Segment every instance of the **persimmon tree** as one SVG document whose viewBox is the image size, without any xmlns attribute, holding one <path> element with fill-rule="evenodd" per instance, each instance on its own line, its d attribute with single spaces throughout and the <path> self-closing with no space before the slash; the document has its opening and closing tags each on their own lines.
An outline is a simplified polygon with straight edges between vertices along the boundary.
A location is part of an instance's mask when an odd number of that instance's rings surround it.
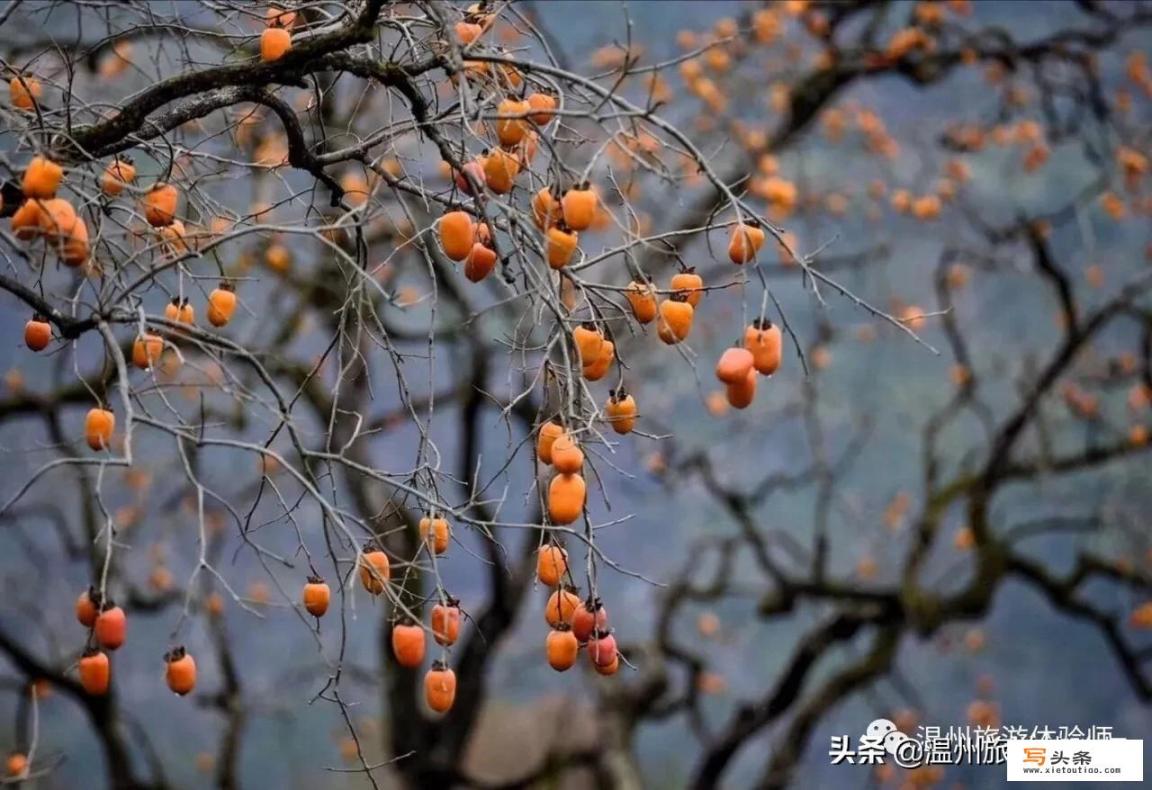
<svg viewBox="0 0 1152 790">
<path fill-rule="evenodd" d="M 3 292 L 22 342 L 0 403 L 8 465 L 0 508 L 13 604 L 0 626 L 15 714 L 9 773 L 17 781 L 66 769 L 39 715 L 52 689 L 74 700 L 100 742 L 110 787 L 167 787 L 180 772 L 148 718 L 124 697 L 175 692 L 174 710 L 202 707 L 212 743 L 197 762 L 220 786 L 237 787 L 253 721 L 292 701 L 325 707 L 339 719 L 346 765 L 310 765 L 374 786 L 523 785 L 582 766 L 613 787 L 640 785 L 633 738 L 646 721 L 679 720 L 699 741 L 690 776 L 702 788 L 727 779 L 746 744 L 770 736 L 759 785 L 788 785 L 820 725 L 842 702 L 898 673 L 901 650 L 984 617 L 1007 584 L 1018 581 L 1098 632 L 1142 700 L 1151 688 L 1134 627 L 1152 627 L 1147 537 L 1135 527 L 1142 495 L 1108 481 L 1146 460 L 1152 353 L 1146 238 L 1149 69 L 1134 44 L 1152 23 L 1145 3 L 1065 3 L 1048 34 L 1017 29 L 968 2 L 791 2 L 753 5 L 679 34 L 673 54 L 650 55 L 623 7 L 587 4 L 620 20 L 620 39 L 592 52 L 571 52 L 548 4 L 412 2 L 103 4 L 9 3 L 0 14 L 0 61 L 9 84 L 3 152 Z M 540 666 L 580 670 L 597 729 L 587 746 L 561 739 L 488 780 L 468 756 L 491 701 L 493 664 L 522 638 Z M 719 610 L 753 597 L 748 623 L 794 622 L 795 636 L 735 702 L 720 702 Z M 704 498 L 710 526 L 651 567 L 610 548 L 617 533 L 660 545 L 653 499 Z M 989 319 L 989 304 L 1015 291 L 1056 322 L 1020 336 Z M 868 92 L 880 83 L 912 102 L 972 98 L 915 124 L 887 116 Z M 1041 515 L 1019 505 L 1019 486 L 1040 498 L 1072 476 L 1094 496 Z M 899 354 L 902 376 L 839 373 L 840 359 Z M 1029 546 L 1056 536 L 1076 552 L 1070 572 Z M 627 611 L 620 584 L 651 604 L 643 617 Z M 967 712 L 978 723 L 996 719 L 995 703 L 983 698 Z M 386 734 L 360 714 L 382 696 Z M 785 500 L 803 523 L 783 524 L 770 503 Z M 668 494 L 628 495 L 640 477 Z M 1126 605 L 1092 592 L 1098 583 L 1124 592 Z"/>
</svg>

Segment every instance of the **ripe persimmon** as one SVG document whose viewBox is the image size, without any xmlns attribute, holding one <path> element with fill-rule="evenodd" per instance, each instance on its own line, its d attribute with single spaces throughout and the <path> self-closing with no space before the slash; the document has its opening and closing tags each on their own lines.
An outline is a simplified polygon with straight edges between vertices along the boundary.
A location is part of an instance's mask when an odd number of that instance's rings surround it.
<svg viewBox="0 0 1152 790">
<path fill-rule="evenodd" d="M 586 484 L 581 474 L 557 474 L 550 483 L 548 495 L 548 509 L 550 518 L 553 523 L 560 525 L 570 524 L 578 519 L 583 511 L 586 498 Z"/>
<path fill-rule="evenodd" d="M 27 773 L 29 766 L 29 762 L 27 756 L 22 753 L 17 752 L 9 755 L 6 760 L 6 773 L 9 778 L 14 779 L 22 777 Z"/>
<path fill-rule="evenodd" d="M 753 402 L 755 395 L 757 380 L 756 372 L 753 368 L 749 368 L 743 381 L 726 384 L 726 396 L 730 405 L 738 409 L 744 409 Z"/>
<path fill-rule="evenodd" d="M 96 648 L 88 648 L 83 654 L 78 663 L 78 667 L 81 684 L 87 694 L 94 696 L 102 696 L 107 693 L 110 683 L 110 664 L 108 655 Z"/>
<path fill-rule="evenodd" d="M 94 450 L 109 449 L 115 426 L 115 416 L 113 412 L 107 409 L 97 407 L 89 410 L 86 417 L 85 426 L 85 438 L 90 448 Z"/>
<path fill-rule="evenodd" d="M 466 194 L 473 194 L 472 180 L 482 190 L 486 184 L 487 178 L 483 161 L 478 159 L 463 164 L 461 170 L 455 173 L 454 180 L 456 187 Z"/>
<path fill-rule="evenodd" d="M 599 599 L 591 596 L 576 608 L 572 616 L 571 623 L 572 630 L 577 640 L 581 643 L 587 642 L 595 631 L 608 631 L 608 619 L 607 612 Z"/>
<path fill-rule="evenodd" d="M 114 197 L 120 194 L 127 184 L 135 183 L 136 173 L 136 168 L 130 159 L 118 157 L 112 160 L 107 166 L 101 177 L 101 189 L 107 196 Z"/>
<path fill-rule="evenodd" d="M 558 586 L 568 570 L 567 553 L 563 547 L 555 544 L 546 544 L 537 551 L 537 578 L 541 583 L 551 587 Z"/>
<path fill-rule="evenodd" d="M 515 146 L 521 142 L 529 130 L 528 125 L 527 115 L 532 109 L 528 102 L 511 99 L 505 99 L 498 104 L 497 111 L 500 117 L 496 120 L 496 133 L 501 145 L 509 147 Z"/>
<path fill-rule="evenodd" d="M 532 198 L 531 205 L 534 220 L 538 228 L 545 229 L 557 223 L 560 218 L 560 208 L 549 187 L 545 186 L 536 192 Z"/>
<path fill-rule="evenodd" d="M 461 46 L 466 46 L 472 43 L 480 37 L 484 31 L 480 25 L 472 22 L 465 21 L 461 21 L 455 24 L 456 38 Z"/>
<path fill-rule="evenodd" d="M 551 452 L 555 441 L 558 437 L 564 434 L 564 430 L 561 425 L 552 421 L 543 424 L 538 430 L 537 447 L 537 456 L 541 462 L 548 464 L 552 464 L 552 456 Z"/>
<path fill-rule="evenodd" d="M 634 397 L 622 388 L 618 390 L 610 390 L 609 399 L 605 406 L 605 413 L 611 426 L 615 432 L 622 435 L 630 433 L 634 429 L 637 415 L 637 407 Z"/>
<path fill-rule="evenodd" d="M 549 633 L 546 642 L 546 652 L 549 665 L 555 670 L 562 672 L 571 668 L 576 662 L 580 644 L 567 624 L 562 623 Z"/>
<path fill-rule="evenodd" d="M 290 31 L 282 27 L 270 26 L 262 32 L 260 40 L 260 50 L 261 60 L 266 63 L 277 61 L 290 51 L 292 47 L 292 37 Z"/>
<path fill-rule="evenodd" d="M 610 631 L 595 629 L 588 639 L 588 655 L 594 665 L 601 668 L 610 666 L 617 657 L 617 647 L 615 638 Z"/>
<path fill-rule="evenodd" d="M 144 216 L 147 222 L 154 227 L 161 227 L 171 224 L 176 216 L 179 193 L 176 187 L 170 184 L 158 181 L 142 198 L 142 208 Z"/>
<path fill-rule="evenodd" d="M 694 308 L 698 305 L 704 293 L 703 288 L 704 284 L 701 276 L 697 274 L 694 268 L 690 268 L 673 276 L 670 281 L 670 289 L 674 292 L 686 292 L 688 303 Z"/>
<path fill-rule="evenodd" d="M 166 667 L 166 678 L 167 684 L 171 691 L 182 696 L 186 695 L 194 689 L 197 675 L 196 662 L 183 646 L 178 646 L 165 655 Z"/>
<path fill-rule="evenodd" d="M 423 663 L 426 651 L 426 637 L 424 629 L 409 618 L 404 618 L 393 625 L 391 637 L 391 643 L 394 657 L 399 665 L 410 669 L 418 667 Z"/>
<path fill-rule="evenodd" d="M 79 595 L 75 604 L 75 612 L 78 622 L 85 627 L 90 628 L 94 625 L 99 613 L 99 602 L 100 596 L 98 591 L 93 586 Z"/>
<path fill-rule="evenodd" d="M 216 327 L 222 327 L 229 323 L 235 311 L 236 305 L 236 298 L 234 287 L 230 282 L 221 282 L 218 287 L 211 292 L 208 299 L 207 315 L 210 323 Z"/>
<path fill-rule="evenodd" d="M 535 92 L 528 95 L 526 100 L 532 112 L 530 119 L 539 126 L 546 126 L 555 117 L 555 113 L 558 103 L 556 97 L 549 94 Z"/>
<path fill-rule="evenodd" d="M 578 234 L 561 225 L 550 227 L 547 231 L 546 236 L 547 260 L 552 269 L 561 269 L 569 264 L 577 248 L 578 242 Z"/>
<path fill-rule="evenodd" d="M 731 261 L 739 265 L 747 263 L 755 259 L 765 240 L 765 233 L 763 229 L 757 226 L 746 223 L 741 223 L 732 227 L 728 249 L 728 254 Z"/>
<path fill-rule="evenodd" d="M 599 359 L 603 345 L 606 341 L 603 334 L 595 323 L 585 322 L 575 328 L 571 334 L 581 363 L 586 365 Z"/>
<path fill-rule="evenodd" d="M 450 597 L 434 606 L 431 615 L 431 627 L 435 641 L 442 646 L 452 646 L 457 640 L 459 635 L 460 621 L 461 614 L 458 600 Z"/>
<path fill-rule="evenodd" d="M 372 546 L 368 546 L 361 552 L 359 564 L 360 577 L 363 587 L 371 594 L 378 595 L 383 592 L 390 578 L 390 562 L 388 556 L 379 548 Z"/>
<path fill-rule="evenodd" d="M 329 608 L 331 594 L 329 585 L 321 578 L 317 576 L 310 576 L 303 588 L 302 599 L 306 611 L 318 618 L 323 616 Z"/>
<path fill-rule="evenodd" d="M 467 279 L 475 283 L 482 281 L 493 271 L 498 260 L 496 252 L 490 247 L 478 241 L 472 247 L 465 262 L 464 272 Z"/>
<path fill-rule="evenodd" d="M 13 106 L 20 110 L 31 111 L 42 95 L 43 89 L 39 80 L 34 77 L 26 75 L 17 75 L 12 77 L 9 84 L 10 90 L 10 99 Z"/>
<path fill-rule="evenodd" d="M 716 377 L 724 384 L 733 384 L 738 383 L 746 379 L 749 372 L 753 370 L 754 364 L 754 357 L 751 351 L 743 347 L 733 347 L 725 350 L 717 362 L 715 370 Z"/>
<path fill-rule="evenodd" d="M 164 346 L 164 340 L 160 336 L 150 333 L 146 333 L 137 337 L 133 344 L 132 355 L 133 364 L 139 369 L 150 369 L 158 362 L 162 354 Z"/>
<path fill-rule="evenodd" d="M 455 261 L 461 261 L 468 257 L 475 241 L 476 229 L 475 224 L 471 216 L 463 211 L 456 210 L 448 212 L 441 217 L 438 224 L 441 246 L 446 256 Z"/>
<path fill-rule="evenodd" d="M 511 191 L 520 170 L 520 164 L 517 156 L 501 148 L 496 148 L 486 155 L 483 166 L 487 187 L 497 194 L 505 194 Z"/>
<path fill-rule="evenodd" d="M 28 164 L 23 174 L 22 187 L 25 198 L 47 200 L 55 196 L 63 177 L 63 170 L 60 165 L 43 156 L 35 156 Z"/>
<path fill-rule="evenodd" d="M 426 544 L 437 554 L 442 554 L 448 550 L 451 536 L 451 529 L 447 520 L 441 517 L 435 517 L 425 516 L 420 519 L 418 526 L 421 541 Z"/>
<path fill-rule="evenodd" d="M 780 329 L 767 320 L 761 321 L 757 318 L 745 329 L 743 345 L 753 354 L 753 365 L 758 373 L 765 375 L 771 375 L 777 371 L 781 362 L 782 350 L 782 335 Z"/>
<path fill-rule="evenodd" d="M 681 342 L 687 338 L 691 331 L 694 315 L 694 311 L 687 294 L 680 291 L 660 304 L 658 322 L 658 335 L 665 344 L 673 345 Z"/>
<path fill-rule="evenodd" d="M 592 225 L 597 213 L 597 196 L 588 182 L 584 183 L 565 192 L 561 199 L 561 208 L 565 224 L 573 230 L 578 231 L 585 230 Z"/>
<path fill-rule="evenodd" d="M 598 357 L 583 364 L 582 375 L 587 381 L 597 381 L 603 378 L 608 372 L 615 357 L 615 343 L 610 340 L 606 340 L 601 344 Z"/>
<path fill-rule="evenodd" d="M 41 216 L 42 212 L 39 201 L 33 200 L 25 200 L 11 216 L 11 227 L 14 234 L 17 238 L 26 241 L 31 240 L 41 235 Z"/>
<path fill-rule="evenodd" d="M 126 633 L 127 621 L 125 611 L 111 601 L 104 601 L 94 624 L 94 632 L 97 643 L 106 650 L 115 650 L 122 646 L 126 640 Z"/>
<path fill-rule="evenodd" d="M 548 624 L 554 628 L 562 624 L 570 624 L 574 613 L 582 603 L 574 588 L 570 587 L 559 588 L 552 592 L 545 605 L 545 617 Z"/>
<path fill-rule="evenodd" d="M 455 698 L 457 681 L 454 671 L 441 661 L 435 661 L 425 676 L 424 684 L 426 704 L 434 711 L 440 713 L 444 713 L 451 709 Z"/>
<path fill-rule="evenodd" d="M 625 296 L 637 321 L 642 324 L 647 324 L 656 318 L 658 311 L 658 303 L 655 286 L 648 282 L 641 282 L 633 280 L 628 287 Z"/>
<path fill-rule="evenodd" d="M 584 454 L 570 434 L 566 432 L 554 440 L 551 452 L 553 467 L 562 474 L 571 474 L 581 471 L 584 461 Z"/>
<path fill-rule="evenodd" d="M 52 337 L 51 325 L 40 314 L 35 314 L 25 325 L 24 337 L 26 345 L 29 349 L 35 352 L 41 351 L 50 344 Z"/>
</svg>

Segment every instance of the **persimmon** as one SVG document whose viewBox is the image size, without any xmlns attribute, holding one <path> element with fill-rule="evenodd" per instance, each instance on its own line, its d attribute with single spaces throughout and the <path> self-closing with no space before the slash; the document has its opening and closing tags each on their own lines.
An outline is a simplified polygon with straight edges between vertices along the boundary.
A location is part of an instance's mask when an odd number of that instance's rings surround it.
<svg viewBox="0 0 1152 790">
<path fill-rule="evenodd" d="M 690 268 L 673 276 L 670 281 L 670 290 L 674 292 L 685 292 L 687 296 L 687 301 L 693 308 L 697 307 L 704 293 L 703 288 L 704 284 L 701 276 L 697 274 L 694 268 Z"/>
<path fill-rule="evenodd" d="M 97 643 L 106 650 L 115 650 L 122 646 L 126 640 L 126 633 L 127 621 L 125 611 L 111 601 L 104 601 L 94 624 L 94 633 Z"/>
<path fill-rule="evenodd" d="M 158 233 L 164 250 L 169 255 L 176 256 L 188 251 L 187 232 L 183 222 L 175 218 L 171 223 L 158 229 Z"/>
<path fill-rule="evenodd" d="M 361 583 L 368 592 L 374 595 L 382 594 L 390 578 L 390 562 L 388 556 L 378 548 L 369 545 L 361 552 L 359 563 L 359 568 Z"/>
<path fill-rule="evenodd" d="M 262 32 L 260 40 L 260 50 L 261 60 L 266 63 L 279 60 L 292 49 L 292 36 L 290 31 L 282 27 L 270 26 Z"/>
<path fill-rule="evenodd" d="M 221 282 L 218 287 L 211 292 L 208 299 L 207 315 L 210 323 L 216 327 L 222 327 L 229 323 L 235 311 L 236 305 L 236 297 L 233 284 L 226 282 Z"/>
<path fill-rule="evenodd" d="M 537 445 L 537 456 L 541 462 L 548 464 L 552 464 L 552 450 L 555 440 L 565 433 L 563 428 L 560 424 L 550 421 L 543 424 L 538 430 Z"/>
<path fill-rule="evenodd" d="M 763 229 L 757 226 L 745 223 L 732 226 L 728 248 L 729 259 L 734 263 L 740 265 L 747 263 L 755 259 L 765 240 L 765 233 Z"/>
<path fill-rule="evenodd" d="M 570 624 L 574 613 L 581 604 L 581 600 L 572 587 L 557 589 L 550 594 L 545 606 L 545 617 L 548 624 L 554 628 L 562 624 Z"/>
<path fill-rule="evenodd" d="M 605 340 L 602 344 L 597 358 L 584 364 L 582 368 L 582 376 L 589 381 L 597 381 L 603 378 L 608 372 L 615 357 L 615 343 L 610 340 Z"/>
<path fill-rule="evenodd" d="M 393 655 L 399 665 L 410 669 L 418 667 L 423 663 L 426 651 L 426 636 L 423 628 L 407 617 L 395 624 L 392 629 L 391 640 Z"/>
<path fill-rule="evenodd" d="M 79 595 L 75 604 L 75 612 L 78 622 L 82 625 L 88 628 L 93 627 L 99 613 L 99 602 L 100 596 L 98 591 L 93 586 Z"/>
<path fill-rule="evenodd" d="M 57 238 L 57 251 L 62 263 L 70 267 L 78 267 L 87 262 L 90 253 L 89 236 L 86 224 L 82 217 L 74 217 L 66 231 Z"/>
<path fill-rule="evenodd" d="M 264 252 L 264 264 L 274 272 L 282 274 L 288 271 L 291 267 L 291 252 L 285 244 L 276 243 L 269 244 Z"/>
<path fill-rule="evenodd" d="M 85 437 L 90 448 L 94 450 L 106 449 L 110 447 L 115 425 L 115 416 L 112 411 L 97 407 L 89 410 L 86 417 L 85 426 Z"/>
<path fill-rule="evenodd" d="M 437 554 L 442 554 L 446 552 L 449 546 L 451 535 L 451 529 L 447 520 L 441 517 L 435 517 L 425 516 L 420 519 L 418 526 L 421 541 L 426 544 Z"/>
<path fill-rule="evenodd" d="M 565 623 L 561 623 L 554 630 L 550 631 L 546 640 L 546 652 L 549 665 L 556 671 L 563 672 L 575 665 L 579 649 L 579 642 L 569 626 Z"/>
<path fill-rule="evenodd" d="M 463 164 L 461 170 L 455 173 L 454 178 L 454 183 L 459 190 L 469 195 L 473 194 L 472 180 L 482 190 L 486 184 L 487 178 L 484 167 L 484 162 L 479 160 L 474 160 Z"/>
<path fill-rule="evenodd" d="M 622 388 L 610 391 L 608 400 L 605 406 L 605 411 L 608 421 L 615 432 L 622 435 L 630 433 L 634 430 L 637 414 L 637 407 L 634 397 Z"/>
<path fill-rule="evenodd" d="M 518 157 L 502 148 L 496 148 L 485 157 L 483 166 L 487 187 L 497 194 L 505 194 L 511 191 L 520 170 L 520 165 Z"/>
<path fill-rule="evenodd" d="M 29 163 L 24 172 L 22 182 L 22 188 L 25 198 L 47 200 L 55 196 L 63 177 L 63 170 L 60 165 L 43 156 L 35 156 Z"/>
<path fill-rule="evenodd" d="M 269 5 L 265 12 L 265 21 L 268 26 L 278 26 L 286 28 L 291 28 L 295 23 L 297 16 L 296 12 L 291 10 L 284 10 L 281 6 L 275 5 Z"/>
<path fill-rule="evenodd" d="M 25 200 L 11 216 L 11 227 L 14 234 L 17 238 L 26 241 L 33 239 L 41 234 L 41 217 L 42 211 L 39 202 L 34 200 Z"/>
<path fill-rule="evenodd" d="M 302 598 L 305 609 L 312 615 L 318 618 L 323 616 L 329 608 L 331 592 L 328 584 L 321 578 L 317 576 L 309 576 L 303 589 Z"/>
<path fill-rule="evenodd" d="M 150 333 L 146 333 L 137 337 L 133 344 L 132 355 L 133 364 L 140 369 L 151 369 L 161 357 L 164 346 L 164 340 L 160 336 Z"/>
<path fill-rule="evenodd" d="M 591 661 L 596 667 L 609 667 L 617 657 L 617 647 L 615 638 L 610 631 L 595 629 L 588 639 L 588 654 Z"/>
<path fill-rule="evenodd" d="M 78 663 L 80 682 L 86 693 L 92 696 L 102 696 L 106 694 L 110 685 L 110 662 L 107 654 L 95 648 L 88 648 L 83 654 Z"/>
<path fill-rule="evenodd" d="M 154 227 L 161 227 L 171 224 L 176 216 L 179 194 L 177 188 L 169 183 L 158 182 L 142 197 L 142 208 L 144 216 L 147 222 Z"/>
<path fill-rule="evenodd" d="M 173 297 L 169 303 L 165 307 L 165 319 L 174 322 L 179 322 L 180 306 L 180 299 L 177 297 Z"/>
<path fill-rule="evenodd" d="M 476 227 L 471 215 L 463 211 L 456 210 L 445 213 L 440 219 L 438 224 L 439 236 L 442 248 L 446 256 L 455 261 L 465 260 L 471 252 L 475 241 Z"/>
<path fill-rule="evenodd" d="M 628 287 L 625 296 L 637 321 L 642 324 L 647 324 L 656 318 L 658 311 L 658 303 L 655 286 L 651 283 L 633 280 Z"/>
<path fill-rule="evenodd" d="M 190 302 L 188 298 L 184 298 L 183 302 L 179 306 L 177 312 L 177 321 L 189 325 L 195 325 L 195 308 Z"/>
<path fill-rule="evenodd" d="M 517 145 L 522 141 L 529 130 L 526 116 L 532 108 L 527 101 L 519 101 L 511 99 L 505 99 L 498 104 L 497 111 L 500 117 L 496 120 L 496 134 L 502 146 L 512 147 Z"/>
<path fill-rule="evenodd" d="M 478 24 L 466 21 L 459 21 L 455 26 L 456 38 L 461 46 L 466 46 L 477 40 L 484 32 L 482 27 Z"/>
<path fill-rule="evenodd" d="M 570 524 L 578 519 L 583 511 L 586 498 L 586 485 L 583 477 L 579 474 L 557 474 L 550 483 L 548 495 L 548 507 L 549 515 L 553 523 L 560 525 Z"/>
<path fill-rule="evenodd" d="M 599 358 L 603 345 L 606 341 L 603 334 L 595 323 L 585 322 L 576 327 L 571 334 L 582 364 L 587 364 Z"/>
<path fill-rule="evenodd" d="M 466 277 L 472 282 L 479 282 L 486 278 L 494 269 L 498 260 L 496 252 L 490 247 L 480 242 L 476 242 L 469 253 L 465 262 L 464 272 Z"/>
<path fill-rule="evenodd" d="M 10 754 L 6 760 L 6 773 L 9 778 L 19 778 L 24 776 L 28 772 L 29 762 L 25 754 L 18 752 Z"/>
<path fill-rule="evenodd" d="M 782 335 L 779 328 L 766 319 L 762 322 L 757 318 L 745 330 L 743 344 L 753 355 L 753 365 L 758 373 L 765 375 L 771 375 L 777 371 L 781 363 L 782 351 Z"/>
<path fill-rule="evenodd" d="M 450 597 L 445 601 L 434 606 L 431 615 L 431 627 L 435 641 L 442 646 L 451 646 L 458 640 L 461 614 L 458 600 Z"/>
<path fill-rule="evenodd" d="M 424 684 L 426 702 L 430 709 L 438 713 L 444 713 L 451 709 L 455 698 L 457 682 L 455 672 L 441 661 L 436 661 L 425 675 Z"/>
<path fill-rule="evenodd" d="M 573 230 L 578 231 L 585 230 L 593 224 L 597 211 L 597 200 L 596 193 L 590 187 L 588 181 L 565 192 L 561 199 L 561 208 L 565 224 Z"/>
<path fill-rule="evenodd" d="M 754 357 L 751 351 L 742 347 L 734 347 L 725 350 L 718 361 L 715 370 L 716 377 L 723 383 L 728 384 L 738 383 L 746 379 L 749 372 L 753 370 L 754 364 Z"/>
<path fill-rule="evenodd" d="M 41 351 L 50 344 L 52 337 L 51 325 L 40 314 L 36 314 L 25 325 L 24 337 L 26 345 L 29 349 L 35 352 Z"/>
<path fill-rule="evenodd" d="M 539 92 L 532 92 L 526 100 L 532 113 L 529 117 L 537 125 L 542 127 L 547 125 L 554 118 L 558 103 L 555 96 Z"/>
<path fill-rule="evenodd" d="M 9 85 L 10 89 L 10 99 L 13 106 L 20 110 L 31 111 L 42 95 L 43 89 L 39 80 L 34 77 L 23 75 L 18 75 L 11 78 Z"/>
<path fill-rule="evenodd" d="M 551 227 L 547 230 L 546 239 L 546 247 L 548 263 L 552 269 L 560 270 L 569 264 L 577 248 L 578 240 L 578 234 L 561 225 Z"/>
<path fill-rule="evenodd" d="M 546 544 L 537 551 L 537 578 L 541 583 L 551 587 L 558 586 L 568 570 L 567 553 L 563 547 L 553 544 Z"/>
<path fill-rule="evenodd" d="M 177 646 L 165 656 L 166 666 L 166 682 L 171 691 L 181 696 L 187 695 L 194 689 L 197 675 L 196 662 L 183 646 Z"/>
<path fill-rule="evenodd" d="M 694 314 L 693 308 L 686 293 L 681 291 L 661 303 L 659 308 L 658 329 L 658 335 L 665 344 L 673 345 L 681 342 L 687 338 L 691 331 Z"/>
<path fill-rule="evenodd" d="M 65 238 L 72 233 L 79 218 L 74 208 L 70 202 L 62 198 L 52 198 L 45 200 L 36 201 L 39 205 L 39 216 L 40 232 L 51 242 L 56 242 Z"/>
<path fill-rule="evenodd" d="M 572 632 L 580 643 L 587 642 L 595 631 L 608 631 L 608 619 L 607 612 L 599 598 L 591 596 L 579 605 L 573 613 L 571 621 Z"/>
<path fill-rule="evenodd" d="M 560 211 L 559 206 L 549 187 L 545 186 L 536 192 L 532 199 L 531 206 L 535 223 L 542 230 L 556 224 L 560 218 Z"/>
<path fill-rule="evenodd" d="M 101 188 L 104 194 L 113 197 L 119 195 L 127 185 L 135 182 L 136 174 L 136 168 L 130 159 L 118 157 L 112 160 L 107 166 L 101 177 Z"/>
<path fill-rule="evenodd" d="M 563 474 L 571 474 L 581 471 L 584 461 L 584 453 L 569 434 L 565 432 L 554 441 L 552 448 L 552 464 L 557 471 Z"/>
<path fill-rule="evenodd" d="M 726 396 L 730 405 L 738 409 L 744 409 L 754 401 L 757 379 L 755 368 L 749 368 L 744 379 L 740 381 L 726 385 Z"/>
</svg>

